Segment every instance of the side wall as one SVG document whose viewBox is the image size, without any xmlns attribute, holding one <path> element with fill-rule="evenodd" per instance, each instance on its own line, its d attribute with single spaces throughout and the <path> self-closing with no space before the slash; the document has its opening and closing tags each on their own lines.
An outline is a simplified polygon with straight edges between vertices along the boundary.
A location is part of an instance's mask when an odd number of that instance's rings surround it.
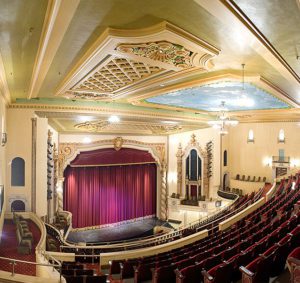
<svg viewBox="0 0 300 283">
<path fill-rule="evenodd" d="M 229 140 L 228 145 L 228 159 L 231 178 L 235 177 L 236 174 L 245 175 L 267 177 L 267 181 L 272 182 L 273 178 L 275 177 L 271 162 L 272 156 L 279 156 L 279 149 L 284 149 L 285 156 L 289 156 L 291 160 L 291 169 L 293 169 L 300 166 L 300 152 L 299 148 L 300 140 L 300 128 L 298 123 L 286 123 L 256 123 L 240 124 L 232 129 L 231 127 L 228 137 Z M 285 133 L 285 143 L 278 143 L 278 136 L 280 129 L 283 129 Z M 254 133 L 254 143 L 248 143 L 247 141 L 248 133 L 251 128 Z"/>
<path fill-rule="evenodd" d="M 2 230 L 4 221 L 4 217 L 5 213 L 6 203 L 7 188 L 6 177 L 5 179 L 6 173 L 6 163 L 7 165 L 6 158 L 6 150 L 7 144 L 4 146 L 0 146 L 0 185 L 4 185 L 4 201 L 2 210 L 0 216 L 0 241 L 1 243 Z M 1 118 L 0 125 L 0 134 L 6 132 L 7 126 L 6 127 L 7 121 L 7 113 L 5 104 L 4 100 L 1 95 L 0 98 L 0 120 Z"/>
<path fill-rule="evenodd" d="M 33 208 L 32 203 L 32 119 L 36 119 L 36 190 L 36 202 L 35 208 L 38 216 L 45 216 L 47 212 L 47 138 L 48 122 L 46 118 L 42 118 L 36 117 L 33 109 L 17 109 L 11 108 L 7 110 L 7 126 L 8 140 L 6 148 L 6 155 L 7 163 L 6 168 L 7 172 L 6 177 L 7 186 L 6 200 L 7 204 L 6 208 L 6 212 L 11 212 L 11 204 L 14 199 L 22 199 L 25 203 L 25 211 L 32 211 Z M 11 162 L 16 157 L 20 157 L 24 159 L 25 163 L 25 186 L 19 186 L 17 187 L 11 186 Z"/>
</svg>

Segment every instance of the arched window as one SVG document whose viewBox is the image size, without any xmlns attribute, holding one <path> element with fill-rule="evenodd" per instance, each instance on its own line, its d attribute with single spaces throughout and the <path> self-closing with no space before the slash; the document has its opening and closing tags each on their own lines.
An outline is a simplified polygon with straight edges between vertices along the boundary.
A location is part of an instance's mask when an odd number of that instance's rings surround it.
<svg viewBox="0 0 300 283">
<path fill-rule="evenodd" d="M 201 174 L 201 169 L 202 163 L 200 158 L 196 150 L 194 149 L 192 149 L 186 159 L 186 176 L 188 180 L 192 180 L 195 181 L 201 178 L 202 172 Z"/>
<path fill-rule="evenodd" d="M 224 167 L 227 166 L 227 150 L 224 150 L 223 157 L 223 165 Z"/>
<path fill-rule="evenodd" d="M 11 169 L 11 186 L 25 186 L 25 163 L 24 159 L 20 158 L 21 157 L 17 157 L 12 160 Z"/>
<path fill-rule="evenodd" d="M 284 143 L 285 141 L 285 134 L 283 129 L 280 129 L 278 137 L 278 142 L 280 143 Z"/>
</svg>

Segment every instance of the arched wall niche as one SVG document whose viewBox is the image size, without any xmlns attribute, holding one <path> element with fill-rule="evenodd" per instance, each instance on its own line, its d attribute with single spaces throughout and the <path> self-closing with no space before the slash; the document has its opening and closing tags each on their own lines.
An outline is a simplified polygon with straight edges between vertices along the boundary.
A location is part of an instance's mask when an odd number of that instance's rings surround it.
<svg viewBox="0 0 300 283">
<path fill-rule="evenodd" d="M 29 211 L 30 209 L 29 203 L 27 197 L 24 195 L 10 195 L 8 199 L 8 203 L 7 208 L 9 208 L 12 213 L 12 205 L 14 204 L 18 204 L 16 205 L 23 203 L 24 205 L 24 209 L 25 211 Z"/>
<path fill-rule="evenodd" d="M 181 144 L 179 144 L 178 150 L 176 155 L 177 159 L 177 193 L 181 195 L 185 195 L 185 190 L 187 183 L 185 174 L 186 170 L 186 159 L 193 148 L 197 153 L 200 158 L 202 163 L 201 168 L 201 195 L 204 195 L 207 199 L 209 196 L 209 182 L 207 168 L 208 161 L 207 152 L 203 150 L 196 139 L 196 135 L 192 134 L 191 139 L 187 146 L 183 150 Z"/>
<path fill-rule="evenodd" d="M 155 160 L 157 164 L 157 210 L 157 214 L 161 219 L 166 220 L 167 218 L 167 198 L 166 175 L 167 166 L 166 161 L 166 152 L 164 143 L 146 143 L 134 140 L 124 139 L 121 137 L 115 137 L 117 138 L 106 140 L 101 140 L 93 142 L 89 144 L 81 143 L 62 143 L 59 145 L 58 162 L 58 176 L 59 180 L 58 185 L 58 210 L 63 210 L 63 199 L 62 192 L 64 179 L 63 176 L 64 171 L 69 164 L 75 159 L 78 154 L 85 151 L 89 151 L 104 148 L 113 148 L 116 150 L 123 148 L 131 148 L 146 151 L 150 153 Z"/>
</svg>

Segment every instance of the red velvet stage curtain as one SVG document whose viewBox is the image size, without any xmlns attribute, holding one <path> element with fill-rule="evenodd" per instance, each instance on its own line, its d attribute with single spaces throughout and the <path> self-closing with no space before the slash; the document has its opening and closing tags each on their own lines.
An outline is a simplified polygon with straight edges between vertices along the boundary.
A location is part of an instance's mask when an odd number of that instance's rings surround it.
<svg viewBox="0 0 300 283">
<path fill-rule="evenodd" d="M 64 209 L 73 213 L 73 227 L 76 228 L 113 223 L 145 216 L 156 214 L 156 164 L 141 164 L 139 165 L 107 166 L 103 167 L 68 167 L 65 171 L 64 200 Z"/>
</svg>

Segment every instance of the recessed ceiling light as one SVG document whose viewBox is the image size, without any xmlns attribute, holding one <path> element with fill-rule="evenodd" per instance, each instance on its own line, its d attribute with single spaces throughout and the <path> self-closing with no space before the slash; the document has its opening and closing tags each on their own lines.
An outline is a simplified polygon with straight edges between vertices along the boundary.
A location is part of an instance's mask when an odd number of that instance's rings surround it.
<svg viewBox="0 0 300 283">
<path fill-rule="evenodd" d="M 117 116 L 115 115 L 113 115 L 109 117 L 108 120 L 110 123 L 116 123 L 120 122 L 120 118 Z"/>
<path fill-rule="evenodd" d="M 79 116 L 75 119 L 79 122 L 83 122 L 82 123 L 90 121 L 93 117 L 89 116 Z"/>
<path fill-rule="evenodd" d="M 91 143 L 91 138 L 89 137 L 84 137 L 83 142 L 84 143 Z"/>
</svg>

